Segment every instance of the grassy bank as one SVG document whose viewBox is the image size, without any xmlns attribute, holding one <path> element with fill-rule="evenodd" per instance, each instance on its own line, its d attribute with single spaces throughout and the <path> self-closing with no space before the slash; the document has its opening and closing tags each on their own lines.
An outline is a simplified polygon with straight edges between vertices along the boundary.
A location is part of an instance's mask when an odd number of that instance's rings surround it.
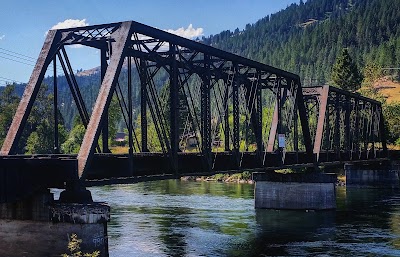
<svg viewBox="0 0 400 257">
<path fill-rule="evenodd" d="M 241 173 L 229 174 L 216 174 L 212 176 L 206 176 L 194 177 L 196 176 L 183 177 L 182 180 L 195 181 L 212 181 L 230 183 L 253 183 L 252 179 L 251 172 L 247 171 L 245 171 Z"/>
</svg>

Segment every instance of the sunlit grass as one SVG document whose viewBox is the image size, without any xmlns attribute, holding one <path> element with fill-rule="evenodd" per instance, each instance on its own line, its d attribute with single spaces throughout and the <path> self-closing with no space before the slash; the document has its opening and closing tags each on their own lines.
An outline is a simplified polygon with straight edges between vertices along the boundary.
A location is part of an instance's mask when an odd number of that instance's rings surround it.
<svg viewBox="0 0 400 257">
<path fill-rule="evenodd" d="M 111 152 L 114 154 L 127 154 L 129 151 L 129 147 L 125 146 L 112 146 L 114 147 L 110 147 Z"/>
<path fill-rule="evenodd" d="M 389 77 L 385 77 L 375 82 L 375 87 L 388 99 L 386 99 L 388 103 L 396 102 L 400 102 L 400 83 L 392 81 Z"/>
</svg>

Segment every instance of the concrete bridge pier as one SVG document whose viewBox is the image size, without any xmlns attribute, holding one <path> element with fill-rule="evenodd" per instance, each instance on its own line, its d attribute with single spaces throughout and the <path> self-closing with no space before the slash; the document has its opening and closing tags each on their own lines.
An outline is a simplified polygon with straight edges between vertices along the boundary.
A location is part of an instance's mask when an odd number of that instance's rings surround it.
<svg viewBox="0 0 400 257">
<path fill-rule="evenodd" d="M 279 209 L 302 210 L 321 210 L 336 209 L 336 192 L 335 188 L 336 182 L 336 174 L 306 173 L 298 173 L 282 174 L 273 172 L 271 173 L 253 173 L 253 179 L 255 182 L 255 208 L 260 209 Z"/>
<path fill-rule="evenodd" d="M 30 197 L 24 200 L 12 203 L 4 203 L 0 204 L 0 256 L 28 256 L 32 257 L 51 256 L 59 256 L 72 253 L 68 250 L 68 243 L 74 233 L 81 241 L 80 246 L 82 253 L 91 253 L 95 251 L 100 251 L 100 256 L 108 256 L 107 223 L 110 218 L 110 207 L 102 203 L 63 203 L 59 201 L 55 201 L 53 195 L 49 190 L 45 190 Z"/>
<path fill-rule="evenodd" d="M 364 187 L 387 188 L 400 188 L 399 179 L 399 162 L 393 161 L 387 162 L 375 162 L 367 163 L 345 164 L 344 168 L 346 175 L 346 187 Z"/>
</svg>

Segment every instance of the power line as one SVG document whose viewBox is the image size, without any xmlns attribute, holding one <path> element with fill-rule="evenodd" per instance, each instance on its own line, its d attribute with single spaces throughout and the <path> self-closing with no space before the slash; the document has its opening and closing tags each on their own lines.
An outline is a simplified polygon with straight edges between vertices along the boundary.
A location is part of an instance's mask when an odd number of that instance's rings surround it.
<svg viewBox="0 0 400 257">
<path fill-rule="evenodd" d="M 23 83 L 23 82 L 16 80 L 4 77 L 0 76 L 0 79 L 3 80 L 11 81 L 19 83 Z"/>
<path fill-rule="evenodd" d="M 0 56 L 0 58 L 6 59 L 12 61 L 26 65 L 31 66 L 35 66 L 34 64 L 30 63 L 23 62 L 21 61 L 6 57 L 2 56 Z"/>
<path fill-rule="evenodd" d="M 10 53 L 3 51 L 0 49 L 0 54 L 1 54 L 9 56 L 20 59 L 26 61 L 30 62 L 34 62 L 36 61 L 31 58 L 22 57 L 18 55 Z"/>
<path fill-rule="evenodd" d="M 22 54 L 16 52 L 3 48 L 0 47 L 1 50 L 9 52 L 15 54 L 25 57 L 29 58 L 30 59 L 36 60 L 36 58 Z"/>
<path fill-rule="evenodd" d="M 34 67 L 35 66 L 34 62 L 29 63 L 22 61 L 16 59 L 7 57 L 3 56 L 0 55 L 0 58 L 6 59 L 12 61 L 22 64 Z M 53 70 L 53 67 L 51 66 L 49 66 L 48 69 Z M 60 70 L 62 67 L 58 65 L 57 66 Z M 0 54 L 6 54 L 1 52 L 0 52 Z M 20 57 L 15 57 L 18 58 Z M 22 59 L 25 60 L 27 59 Z M 29 61 L 28 59 L 27 61 Z"/>
<path fill-rule="evenodd" d="M 0 59 L 1 58 L 15 62 L 26 65 L 33 67 L 36 66 L 32 63 L 28 63 L 18 60 L 11 58 L 10 58 L 3 56 L 0 55 Z M 49 71 L 53 71 L 53 67 L 51 66 L 49 66 L 48 69 Z M 57 76 L 58 75 L 65 75 L 60 71 L 58 70 Z M 60 68 L 59 66 L 56 67 Z M 1 51 L 0 53 L 1 55 Z"/>
<path fill-rule="evenodd" d="M 34 67 L 36 63 L 36 58 L 29 56 L 13 51 L 3 48 L 0 47 L 0 54 L 6 55 L 14 58 L 11 58 L 3 56 L 0 55 L 0 58 L 6 59 L 12 61 L 26 65 L 32 66 Z M 58 67 L 61 71 L 62 67 L 58 64 L 57 63 L 57 69 Z M 48 69 L 53 70 L 53 66 L 51 66 L 49 65 Z M 63 73 L 59 72 L 58 75 L 62 75 Z M 16 60 L 15 58 L 19 59 L 21 60 Z M 31 62 L 29 63 L 26 62 Z"/>
<path fill-rule="evenodd" d="M 18 63 L 30 66 L 35 67 L 36 62 L 36 58 L 26 55 L 13 51 L 0 47 L 0 58 L 4 59 Z M 66 75 L 62 72 L 62 67 L 58 64 L 55 66 L 58 68 L 57 72 L 57 76 L 61 75 L 62 76 Z M 54 71 L 53 65 L 49 65 L 47 69 L 48 72 Z M 8 80 L 5 82 L 11 81 L 19 83 L 23 83 L 25 82 L 20 82 L 12 79 L 4 78 Z"/>
</svg>

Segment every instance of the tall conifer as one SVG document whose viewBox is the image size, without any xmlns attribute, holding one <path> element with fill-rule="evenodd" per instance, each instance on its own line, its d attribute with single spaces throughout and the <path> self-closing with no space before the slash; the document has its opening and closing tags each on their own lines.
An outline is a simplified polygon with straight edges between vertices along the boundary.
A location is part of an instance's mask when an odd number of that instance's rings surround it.
<svg viewBox="0 0 400 257">
<path fill-rule="evenodd" d="M 337 58 L 332 70 L 332 80 L 335 85 L 342 89 L 350 91 L 354 91 L 358 90 L 361 86 L 362 79 L 362 75 L 358 69 L 356 64 L 353 61 L 351 57 L 348 52 L 347 48 L 343 48 L 341 55 Z"/>
</svg>

